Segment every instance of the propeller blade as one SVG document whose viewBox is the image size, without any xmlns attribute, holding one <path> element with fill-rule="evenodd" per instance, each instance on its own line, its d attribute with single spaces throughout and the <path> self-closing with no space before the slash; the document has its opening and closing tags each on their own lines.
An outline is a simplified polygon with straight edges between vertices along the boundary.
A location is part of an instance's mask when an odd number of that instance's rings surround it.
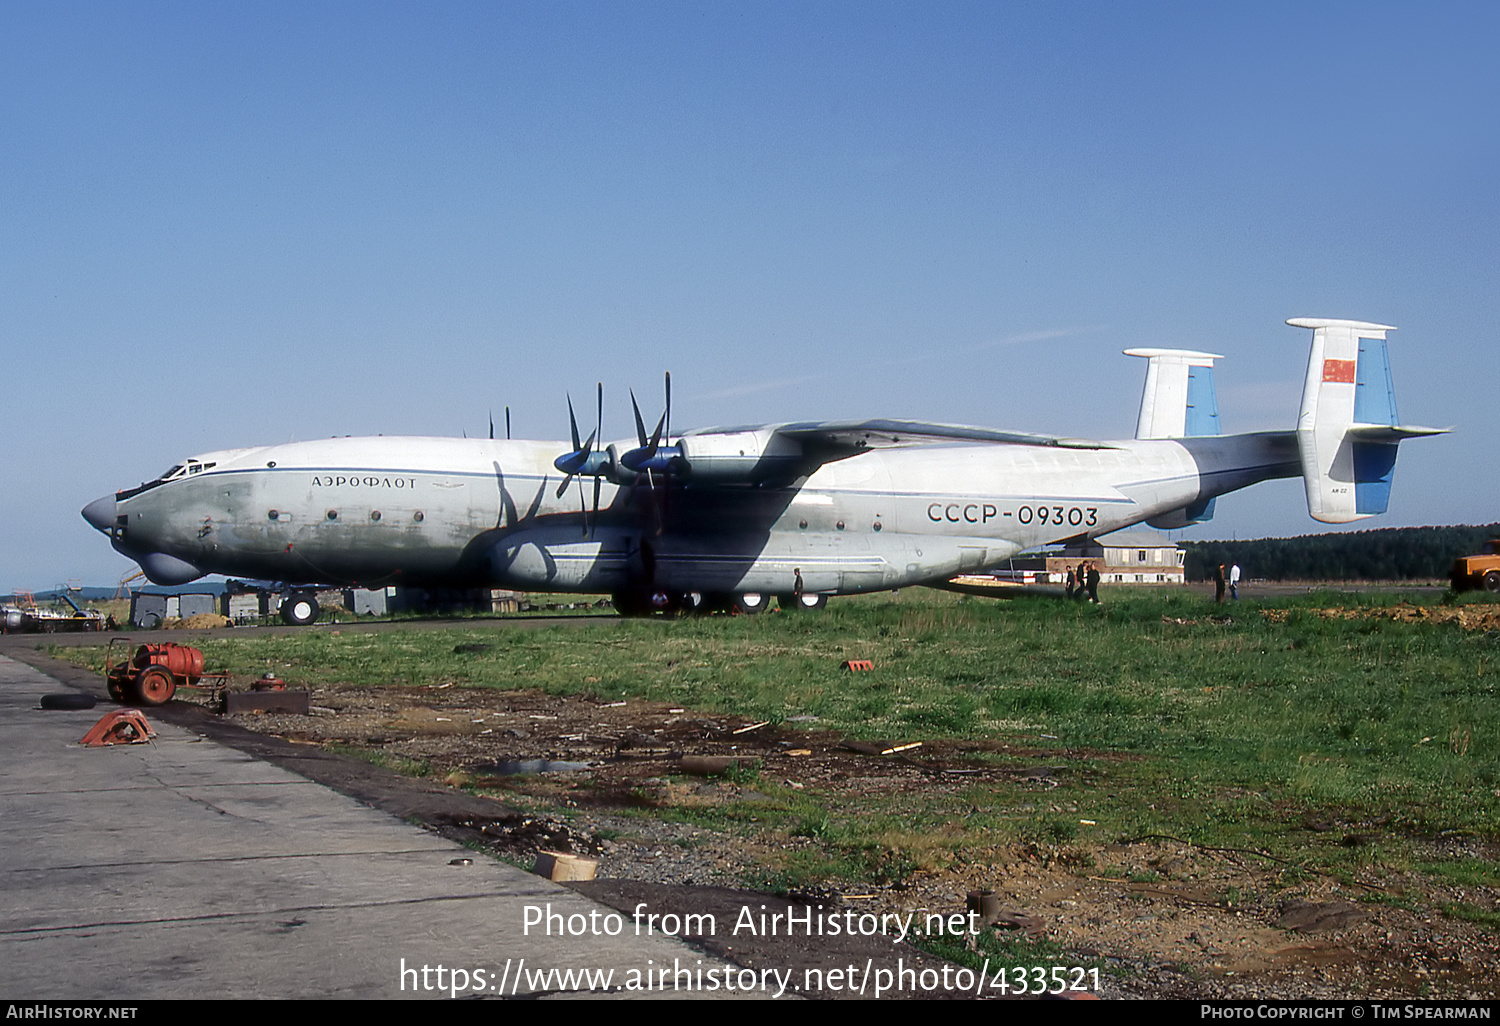
<svg viewBox="0 0 1500 1026">
<path fill-rule="evenodd" d="M 579 434 L 570 395 L 568 397 L 568 404 L 570 419 L 571 438 L 573 446 L 575 452 L 582 448 L 579 439 Z"/>
<path fill-rule="evenodd" d="M 666 439 L 670 444 L 670 419 L 671 397 L 671 388 L 670 373 L 668 370 L 665 374 L 665 408 L 663 418 L 664 423 L 666 427 Z"/>
<path fill-rule="evenodd" d="M 506 405 L 505 410 L 506 436 L 507 441 L 511 439 L 511 423 L 510 408 Z"/>
<path fill-rule="evenodd" d="M 632 390 L 630 391 L 633 411 L 637 430 L 638 441 L 640 448 L 645 448 L 647 444 L 647 438 L 643 422 L 640 411 Z"/>
<path fill-rule="evenodd" d="M 648 469 L 646 474 L 650 491 L 648 498 L 653 510 L 656 526 L 655 535 L 660 537 L 664 530 L 664 526 L 661 507 L 658 500 L 656 486 L 652 472 Z"/>
</svg>

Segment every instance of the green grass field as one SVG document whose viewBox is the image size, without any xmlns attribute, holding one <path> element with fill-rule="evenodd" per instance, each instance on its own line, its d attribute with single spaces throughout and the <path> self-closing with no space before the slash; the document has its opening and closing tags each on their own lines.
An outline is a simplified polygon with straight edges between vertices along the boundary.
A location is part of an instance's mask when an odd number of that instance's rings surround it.
<svg viewBox="0 0 1500 1026">
<path fill-rule="evenodd" d="M 398 630 L 204 639 L 207 664 L 245 675 L 271 670 L 300 683 L 430 684 L 585 693 L 602 700 L 637 698 L 773 721 L 814 714 L 818 727 L 864 738 L 971 741 L 994 761 L 1066 759 L 1072 770 L 1042 805 L 1003 800 L 987 785 L 957 789 L 928 805 L 876 808 L 838 801 L 838 794 L 780 794 L 781 828 L 860 855 L 845 872 L 868 872 L 871 860 L 913 865 L 941 861 L 968 846 L 1024 842 L 1085 851 L 1087 846 L 1163 834 L 1204 845 L 1255 849 L 1307 871 L 1346 877 L 1393 871 L 1500 886 L 1494 861 L 1433 854 L 1440 839 L 1466 838 L 1488 848 L 1500 834 L 1500 702 L 1500 635 L 1447 623 L 1407 623 L 1379 617 L 1326 619 L 1317 607 L 1388 607 L 1397 597 L 1333 595 L 1217 606 L 1194 592 L 1109 589 L 1098 607 L 1045 598 L 969 599 L 920 590 L 832 601 L 822 614 L 610 622 L 586 628 Z M 839 667 L 848 657 L 874 660 L 874 672 L 851 675 Z M 826 862 L 791 871 L 791 879 L 836 871 Z M 478 654 L 455 654 L 454 646 L 479 640 L 492 647 Z M 1261 609 L 1286 610 L 1281 623 L 1262 615 Z"/>
</svg>

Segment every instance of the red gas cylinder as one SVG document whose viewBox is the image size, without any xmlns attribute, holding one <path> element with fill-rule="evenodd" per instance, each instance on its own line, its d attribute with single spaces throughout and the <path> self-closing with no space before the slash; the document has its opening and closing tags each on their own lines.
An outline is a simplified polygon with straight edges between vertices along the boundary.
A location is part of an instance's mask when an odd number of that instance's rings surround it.
<svg viewBox="0 0 1500 1026">
<path fill-rule="evenodd" d="M 138 647 L 133 658 L 133 665 L 140 670 L 153 665 L 162 667 L 188 685 L 196 684 L 203 671 L 204 659 L 201 650 L 173 643 L 145 644 Z"/>
</svg>

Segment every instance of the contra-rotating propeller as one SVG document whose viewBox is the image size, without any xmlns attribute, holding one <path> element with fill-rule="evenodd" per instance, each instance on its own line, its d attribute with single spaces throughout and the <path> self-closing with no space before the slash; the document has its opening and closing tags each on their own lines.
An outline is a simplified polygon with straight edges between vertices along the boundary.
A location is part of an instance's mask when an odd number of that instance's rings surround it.
<svg viewBox="0 0 1500 1026">
<path fill-rule="evenodd" d="M 636 397 L 631 391 L 632 409 L 636 425 L 638 447 L 618 454 L 614 445 L 594 449 L 602 433 L 602 382 L 598 386 L 598 394 L 595 431 L 585 440 L 581 441 L 570 395 L 568 399 L 572 450 L 559 456 L 553 464 L 565 477 L 555 493 L 560 499 L 574 477 L 594 476 L 594 490 L 592 516 L 585 502 L 580 479 L 580 505 L 586 536 L 592 532 L 592 522 L 597 520 L 601 479 L 607 477 L 616 483 L 629 485 L 626 504 L 633 500 L 634 492 L 643 478 L 652 492 L 657 534 L 663 531 L 662 505 L 666 490 L 658 491 L 658 480 L 681 469 L 684 464 L 681 446 L 662 446 L 663 437 L 670 437 L 670 410 L 671 396 L 670 373 L 665 374 L 665 408 L 653 430 L 648 436 Z"/>
<path fill-rule="evenodd" d="M 664 506 L 670 494 L 670 489 L 663 488 L 658 492 L 658 475 L 664 480 L 671 474 L 680 472 L 685 463 L 680 444 L 663 447 L 661 443 L 663 437 L 670 438 L 670 417 L 671 395 L 670 371 L 664 374 L 665 407 L 663 413 L 650 437 L 646 435 L 644 422 L 633 392 L 631 396 L 639 446 L 621 455 L 618 462 L 626 469 L 636 475 L 631 482 L 631 497 L 643 476 L 651 493 L 657 536 L 664 530 Z"/>
<path fill-rule="evenodd" d="M 606 452 L 595 453 L 593 447 L 602 430 L 602 381 L 598 385 L 596 420 L 596 427 L 585 442 L 580 444 L 578 427 L 570 395 L 568 399 L 571 435 L 573 450 L 558 457 L 554 462 L 555 468 L 563 473 L 564 477 L 555 494 L 557 498 L 561 498 L 574 478 L 579 477 L 580 508 L 584 521 L 583 531 L 586 536 L 591 532 L 591 521 L 585 501 L 581 476 L 591 474 L 594 478 L 593 519 L 597 519 L 600 485 L 600 477 L 610 458 Z"/>
</svg>

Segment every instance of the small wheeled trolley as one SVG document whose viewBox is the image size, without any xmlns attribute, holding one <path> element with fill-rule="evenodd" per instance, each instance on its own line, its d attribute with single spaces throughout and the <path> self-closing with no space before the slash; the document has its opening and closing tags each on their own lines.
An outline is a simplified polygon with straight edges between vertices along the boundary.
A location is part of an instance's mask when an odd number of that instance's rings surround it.
<svg viewBox="0 0 1500 1026">
<path fill-rule="evenodd" d="M 199 649 L 174 643 L 140 644 L 128 659 L 118 658 L 116 646 L 121 645 L 120 656 L 128 649 L 131 639 L 112 638 L 107 648 L 104 673 L 107 690 L 114 700 L 148 706 L 161 706 L 171 700 L 178 686 L 200 688 L 216 696 L 228 683 L 228 674 L 207 674 L 203 672 L 203 654 Z"/>
</svg>

